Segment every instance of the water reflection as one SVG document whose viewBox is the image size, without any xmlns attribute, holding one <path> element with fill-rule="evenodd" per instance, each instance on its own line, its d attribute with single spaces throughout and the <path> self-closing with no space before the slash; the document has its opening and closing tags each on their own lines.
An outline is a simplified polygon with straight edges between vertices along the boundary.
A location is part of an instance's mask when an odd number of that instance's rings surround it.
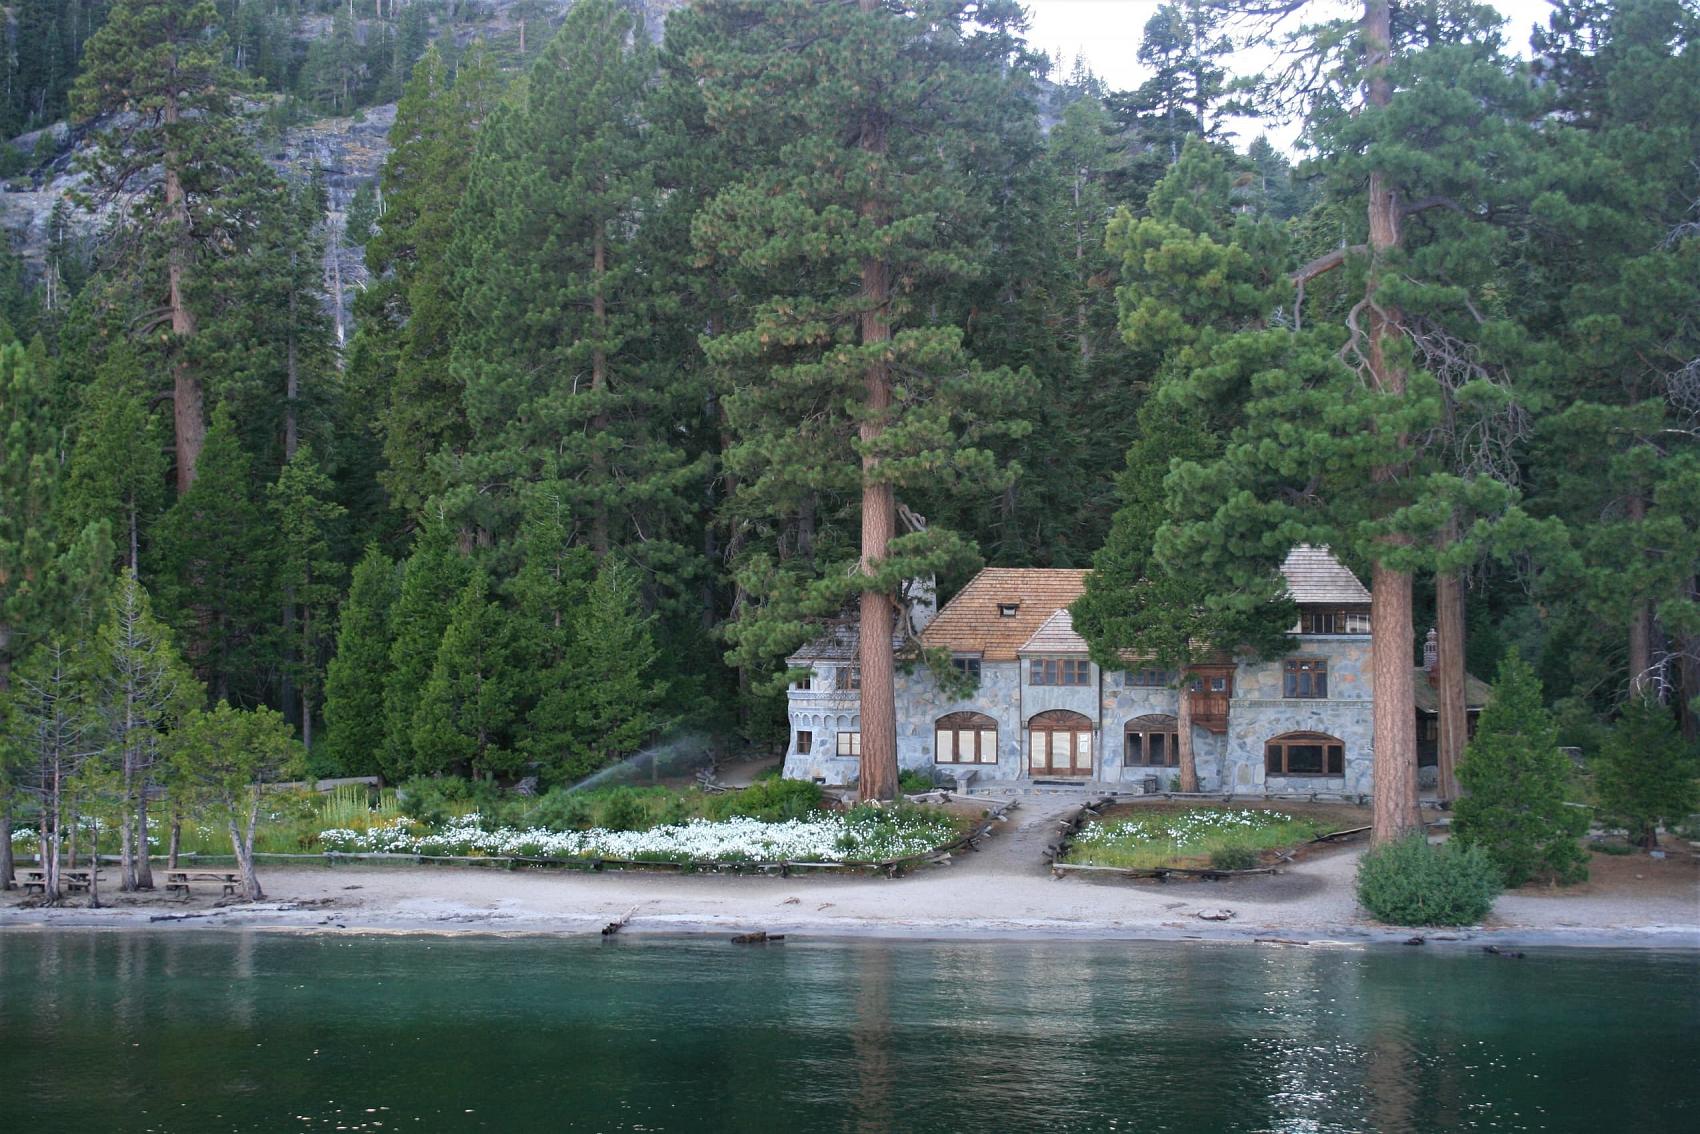
<svg viewBox="0 0 1700 1134">
<path fill-rule="evenodd" d="M 1388 1131 L 1692 1126 L 1700 1095 L 1690 1071 L 1700 1057 L 1700 983 L 1690 958 L 1574 953 L 1513 963 L 1464 954 L 1133 944 L 832 943 L 799 941 L 757 950 L 718 942 L 638 939 L 602 947 L 579 942 L 317 938 L 204 933 L 0 933 L 0 1062 L 90 1068 L 99 1090 L 70 1091 L 53 1079 L 21 1081 L 4 1106 L 7 1128 L 52 1130 L 414 1128 L 438 1130 L 915 1130 Z"/>
</svg>

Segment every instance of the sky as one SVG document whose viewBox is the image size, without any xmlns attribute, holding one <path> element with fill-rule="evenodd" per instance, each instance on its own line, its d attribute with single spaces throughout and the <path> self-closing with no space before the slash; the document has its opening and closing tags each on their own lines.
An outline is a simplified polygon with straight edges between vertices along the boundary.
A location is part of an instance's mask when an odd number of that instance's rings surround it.
<svg viewBox="0 0 1700 1134">
<path fill-rule="evenodd" d="M 1077 55 L 1083 55 L 1092 70 L 1114 90 L 1136 87 L 1150 75 L 1138 62 L 1137 53 L 1143 27 L 1160 0 L 1023 0 L 1030 16 L 1029 41 L 1032 46 L 1049 53 L 1065 74 Z M 1507 18 L 1506 41 L 1514 50 L 1527 55 L 1530 26 L 1545 23 L 1550 6 L 1546 0 L 1489 0 Z M 1229 123 L 1236 130 L 1235 146 L 1242 150 L 1251 139 L 1266 130 L 1274 144 L 1291 150 L 1298 124 L 1241 121 Z M 1361 9 L 1345 0 L 1315 0 L 1301 16 L 1321 19 Z M 1267 66 L 1274 56 L 1269 50 L 1252 48 L 1235 59 L 1244 65 L 1232 69 L 1248 72 Z"/>
</svg>

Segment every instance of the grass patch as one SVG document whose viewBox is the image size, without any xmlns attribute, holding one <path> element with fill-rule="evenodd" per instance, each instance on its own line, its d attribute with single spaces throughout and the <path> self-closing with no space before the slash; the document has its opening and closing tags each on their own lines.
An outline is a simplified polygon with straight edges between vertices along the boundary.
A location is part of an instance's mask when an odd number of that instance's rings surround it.
<svg viewBox="0 0 1700 1134">
<path fill-rule="evenodd" d="M 1144 869 L 1170 867 L 1228 869 L 1248 869 L 1259 865 L 1264 858 L 1329 831 L 1332 824 L 1280 811 L 1208 807 L 1164 810 L 1142 807 L 1128 813 L 1107 815 L 1086 827 L 1075 837 L 1062 861 L 1069 864 Z"/>
</svg>

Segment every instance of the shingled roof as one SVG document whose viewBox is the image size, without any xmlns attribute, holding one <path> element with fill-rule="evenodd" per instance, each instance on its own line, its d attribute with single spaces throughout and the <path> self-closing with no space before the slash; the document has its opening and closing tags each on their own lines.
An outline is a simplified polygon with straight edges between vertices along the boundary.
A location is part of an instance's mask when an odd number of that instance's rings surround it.
<svg viewBox="0 0 1700 1134">
<path fill-rule="evenodd" d="M 1020 649 L 1021 653 L 1067 654 L 1087 654 L 1088 644 L 1073 628 L 1071 610 L 1064 608 L 1052 614 Z"/>
<path fill-rule="evenodd" d="M 979 653 L 985 660 L 1011 661 L 1043 625 L 1084 593 L 1086 570 L 1022 568 L 986 568 L 973 578 L 939 613 L 919 636 L 924 647 Z M 1001 610 L 1014 606 L 1008 617 Z"/>
<path fill-rule="evenodd" d="M 1300 605 L 1368 605 L 1372 596 L 1356 576 L 1325 547 L 1302 544 L 1294 547 L 1287 556 L 1281 568 L 1291 598 Z"/>
</svg>

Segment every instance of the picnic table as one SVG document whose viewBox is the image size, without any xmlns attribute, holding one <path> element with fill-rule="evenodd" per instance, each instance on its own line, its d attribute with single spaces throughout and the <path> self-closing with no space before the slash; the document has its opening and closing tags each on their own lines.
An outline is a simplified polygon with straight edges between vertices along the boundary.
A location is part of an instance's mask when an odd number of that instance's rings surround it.
<svg viewBox="0 0 1700 1134">
<path fill-rule="evenodd" d="M 167 883 L 166 887 L 167 891 L 181 891 L 186 898 L 191 894 L 190 882 L 213 882 L 221 884 L 224 896 L 234 896 L 240 878 L 235 872 L 213 871 L 168 870 L 166 874 Z"/>
<path fill-rule="evenodd" d="M 91 871 L 87 869 L 62 869 L 59 873 L 60 878 L 68 891 L 89 890 L 91 883 Z M 20 871 L 22 886 L 26 893 L 45 893 L 46 885 L 46 870 L 42 868 L 32 868 Z"/>
</svg>

